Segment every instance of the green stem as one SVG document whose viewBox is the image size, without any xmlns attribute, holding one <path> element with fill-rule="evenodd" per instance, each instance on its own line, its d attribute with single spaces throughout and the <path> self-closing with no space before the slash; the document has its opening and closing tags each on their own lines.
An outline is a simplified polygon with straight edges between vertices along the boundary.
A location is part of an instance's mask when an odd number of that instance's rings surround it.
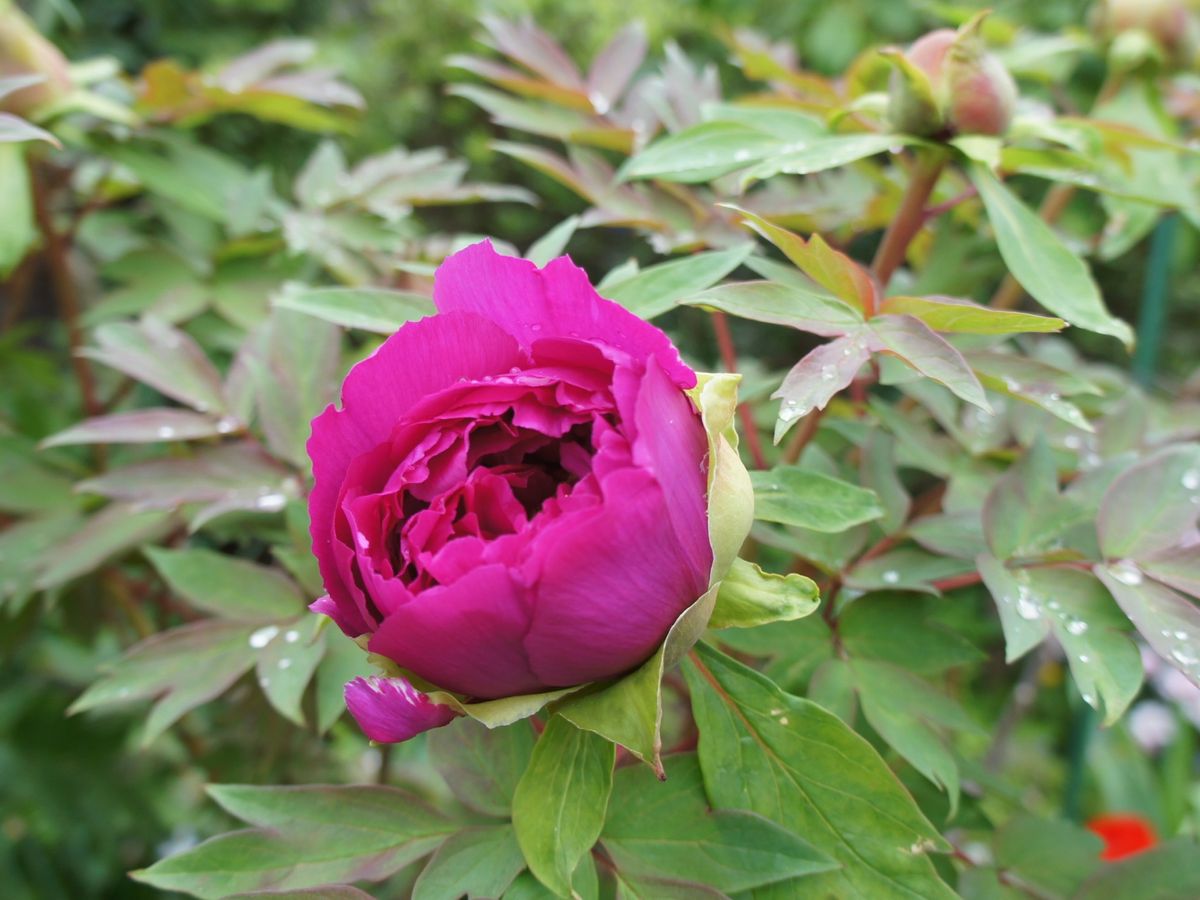
<svg viewBox="0 0 1200 900">
<path fill-rule="evenodd" d="M 1158 365 L 1167 316 L 1171 256 L 1178 228 L 1178 215 L 1168 214 L 1159 221 L 1151 237 L 1148 262 L 1137 326 L 1138 343 L 1133 360 L 1133 373 L 1136 380 L 1144 386 L 1149 386 L 1153 381 Z"/>
</svg>

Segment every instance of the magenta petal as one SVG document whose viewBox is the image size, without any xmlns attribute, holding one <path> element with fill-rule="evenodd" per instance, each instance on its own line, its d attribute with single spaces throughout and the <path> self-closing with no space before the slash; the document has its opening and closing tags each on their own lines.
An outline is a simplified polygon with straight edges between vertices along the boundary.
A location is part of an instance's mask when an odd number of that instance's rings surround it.
<svg viewBox="0 0 1200 900">
<path fill-rule="evenodd" d="M 365 633 L 368 629 L 357 609 L 351 605 L 339 604 L 326 593 L 308 606 L 312 612 L 329 617 L 345 634 L 354 635 Z"/>
<path fill-rule="evenodd" d="M 614 302 L 599 297 L 585 273 L 567 257 L 559 257 L 540 269 L 527 260 L 501 255 L 485 240 L 448 257 L 435 274 L 434 300 L 440 312 L 474 312 L 486 317 L 514 336 L 527 350 L 541 338 L 569 338 L 610 345 L 640 361 L 655 356 L 666 373 L 681 387 L 690 388 L 696 384 L 696 374 L 682 362 L 678 352 L 664 333 Z"/>
<path fill-rule="evenodd" d="M 445 725 L 458 715 L 452 707 L 432 702 L 428 696 L 418 691 L 404 678 L 371 676 L 366 678 L 359 677 L 346 684 L 344 691 L 346 705 L 362 730 L 371 740 L 382 743 L 395 743 L 404 741 L 422 732 Z"/>
<path fill-rule="evenodd" d="M 632 446 L 634 463 L 650 471 L 663 489 L 666 508 L 673 528 L 682 550 L 694 569 L 707 574 L 712 567 L 712 551 L 708 533 L 707 510 L 707 440 L 701 419 L 691 400 L 670 381 L 652 359 L 638 389 L 635 416 L 637 437 Z"/>
<path fill-rule="evenodd" d="M 309 501 L 313 547 L 327 589 L 337 603 L 354 607 L 353 588 L 343 583 L 332 548 L 334 515 L 338 497 L 351 462 L 387 440 L 400 416 L 419 400 L 462 379 L 505 372 L 527 360 L 512 337 L 484 318 L 464 313 L 437 316 L 406 324 L 386 341 L 374 354 L 353 367 L 343 385 L 341 411 L 331 406 L 313 420 L 307 451 L 313 462 L 315 482 Z"/>
<path fill-rule="evenodd" d="M 478 698 L 495 698 L 539 691 L 544 686 L 529 669 L 522 642 L 529 626 L 525 589 L 514 581 L 506 566 L 495 564 L 474 569 L 449 585 L 429 588 L 388 616 L 369 642 L 370 652 L 379 653 L 439 687 Z"/>
<path fill-rule="evenodd" d="M 706 590 L 708 571 L 698 572 L 679 546 L 666 509 L 663 492 L 650 474 L 637 468 L 613 472 L 604 481 L 605 505 L 582 513 L 543 533 L 533 549 L 533 564 L 541 567 L 532 626 L 525 642 L 533 671 L 548 685 L 566 686 L 614 676 L 639 665 L 653 653 L 678 615 Z"/>
</svg>

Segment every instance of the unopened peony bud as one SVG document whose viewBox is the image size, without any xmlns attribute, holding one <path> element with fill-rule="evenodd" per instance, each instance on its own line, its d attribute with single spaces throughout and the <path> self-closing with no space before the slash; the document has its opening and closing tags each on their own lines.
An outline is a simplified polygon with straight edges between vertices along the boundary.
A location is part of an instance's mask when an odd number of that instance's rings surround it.
<svg viewBox="0 0 1200 900">
<path fill-rule="evenodd" d="M 1110 42 L 1118 63 L 1130 69 L 1156 54 L 1175 65 L 1186 66 L 1195 60 L 1200 40 L 1200 22 L 1190 10 L 1188 0 L 1102 0 L 1093 8 L 1092 19 L 1093 27 L 1101 40 Z"/>
<path fill-rule="evenodd" d="M 28 75 L 42 75 L 43 81 L 9 94 L 0 100 L 0 110 L 26 116 L 38 108 L 60 99 L 71 87 L 67 61 L 60 51 L 37 31 L 30 19 L 9 0 L 0 0 L 0 79 Z"/>
<path fill-rule="evenodd" d="M 904 55 L 892 77 L 889 104 L 889 117 L 894 127 L 905 133 L 929 136 L 949 136 L 964 134 L 1003 135 L 1009 127 L 1017 94 L 1016 86 L 1011 76 L 997 58 L 987 51 L 977 33 L 979 22 L 978 18 L 958 31 L 943 29 L 932 32 L 917 40 Z M 913 80 L 921 73 L 928 81 L 928 93 Z"/>
</svg>

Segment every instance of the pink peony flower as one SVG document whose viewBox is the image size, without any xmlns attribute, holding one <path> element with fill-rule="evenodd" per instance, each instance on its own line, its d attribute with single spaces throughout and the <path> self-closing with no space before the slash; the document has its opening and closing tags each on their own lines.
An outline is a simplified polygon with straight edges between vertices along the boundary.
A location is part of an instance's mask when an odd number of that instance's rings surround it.
<svg viewBox="0 0 1200 900">
<path fill-rule="evenodd" d="M 706 505 L 708 445 L 704 423 L 687 393 L 698 381 L 663 332 L 595 293 L 584 272 L 564 256 L 539 269 L 527 261 L 497 254 L 486 241 L 451 256 L 436 273 L 434 297 L 439 314 L 407 324 L 349 373 L 342 388 L 342 409 L 330 407 L 314 420 L 308 447 L 316 475 L 310 505 L 312 540 L 328 594 L 312 606 L 369 649 L 424 684 L 472 701 L 538 693 L 619 676 L 651 657 L 678 616 L 710 588 L 714 567 Z M 348 708 L 371 739 L 394 742 L 448 722 L 458 712 L 415 689 L 405 677 L 376 677 L 347 684 Z"/>
</svg>

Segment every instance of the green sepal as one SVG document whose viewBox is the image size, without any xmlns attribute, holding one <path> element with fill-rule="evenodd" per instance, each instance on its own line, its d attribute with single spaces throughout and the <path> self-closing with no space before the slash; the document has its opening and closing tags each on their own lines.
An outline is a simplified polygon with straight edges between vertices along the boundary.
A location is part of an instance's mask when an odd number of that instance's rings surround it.
<svg viewBox="0 0 1200 900">
<path fill-rule="evenodd" d="M 765 572 L 756 564 L 737 558 L 720 586 L 709 627 L 716 629 L 753 627 L 774 622 L 791 621 L 805 617 L 817 609 L 820 601 L 817 585 L 811 579 L 797 573 L 781 574 Z"/>
</svg>

